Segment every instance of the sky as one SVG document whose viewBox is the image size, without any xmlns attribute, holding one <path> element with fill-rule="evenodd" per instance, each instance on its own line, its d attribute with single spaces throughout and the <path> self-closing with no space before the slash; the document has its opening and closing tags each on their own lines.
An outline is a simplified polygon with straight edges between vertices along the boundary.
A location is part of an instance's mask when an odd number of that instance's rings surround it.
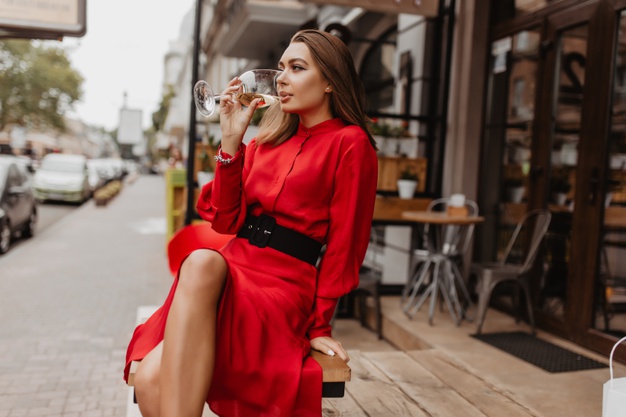
<svg viewBox="0 0 626 417">
<path fill-rule="evenodd" d="M 143 129 L 151 126 L 151 115 L 157 108 L 161 98 L 161 87 L 163 79 L 163 59 L 169 47 L 169 43 L 179 37 L 180 28 L 184 15 L 195 6 L 195 0 L 87 0 L 87 33 L 81 38 L 64 38 L 60 45 L 67 50 L 73 66 L 84 78 L 83 89 L 83 99 L 75 105 L 75 110 L 71 115 L 90 125 L 99 126 L 112 130 L 118 127 L 120 110 L 124 102 L 124 93 L 127 93 L 126 103 L 128 108 L 143 110 Z"/>
</svg>

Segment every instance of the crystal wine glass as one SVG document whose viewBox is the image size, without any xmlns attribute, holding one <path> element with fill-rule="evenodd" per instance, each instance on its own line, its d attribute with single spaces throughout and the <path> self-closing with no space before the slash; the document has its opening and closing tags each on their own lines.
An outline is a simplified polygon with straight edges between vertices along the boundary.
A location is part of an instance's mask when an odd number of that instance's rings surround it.
<svg viewBox="0 0 626 417">
<path fill-rule="evenodd" d="M 257 107 L 258 108 L 266 107 L 278 101 L 278 94 L 276 88 L 276 79 L 280 74 L 281 70 L 265 69 L 256 69 L 245 72 L 238 77 L 241 81 L 242 90 L 234 97 L 243 105 L 248 106 L 256 97 L 261 99 Z M 214 113 L 216 106 L 220 99 L 225 98 L 230 98 L 230 96 L 225 96 L 215 95 L 207 82 L 203 80 L 199 80 L 195 85 L 193 89 L 193 96 L 197 108 L 202 115 L 208 117 Z"/>
</svg>

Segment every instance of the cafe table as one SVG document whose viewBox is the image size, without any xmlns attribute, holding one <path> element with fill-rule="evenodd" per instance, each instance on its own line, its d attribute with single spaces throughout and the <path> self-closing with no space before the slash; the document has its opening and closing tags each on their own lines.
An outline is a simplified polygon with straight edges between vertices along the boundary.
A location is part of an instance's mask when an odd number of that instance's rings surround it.
<svg viewBox="0 0 626 417">
<path fill-rule="evenodd" d="M 429 323 L 433 325 L 433 316 L 437 300 L 440 294 L 455 322 L 459 326 L 463 318 L 470 319 L 463 306 L 471 305 L 471 299 L 464 280 L 456 264 L 456 260 L 463 255 L 468 246 L 473 235 L 474 226 L 484 221 L 484 217 L 480 216 L 456 215 L 445 212 L 421 211 L 404 211 L 401 216 L 404 220 L 419 224 L 433 226 L 428 228 L 428 236 L 424 236 L 427 250 L 415 252 L 412 264 L 415 271 L 403 291 L 402 301 L 405 314 L 412 318 L 430 296 L 429 315 Z M 463 298 L 459 298 L 459 289 Z"/>
</svg>

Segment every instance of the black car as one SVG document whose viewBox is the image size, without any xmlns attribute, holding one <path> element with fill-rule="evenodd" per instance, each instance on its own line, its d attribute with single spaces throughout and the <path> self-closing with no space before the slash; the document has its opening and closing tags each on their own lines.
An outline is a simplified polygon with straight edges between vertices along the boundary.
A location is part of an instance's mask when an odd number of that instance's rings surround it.
<svg viewBox="0 0 626 417">
<path fill-rule="evenodd" d="M 9 249 L 12 239 L 17 236 L 30 237 L 34 235 L 37 219 L 37 206 L 33 191 L 31 175 L 25 166 L 17 157 L 6 155 L 0 155 L 0 254 L 6 253 Z"/>
</svg>

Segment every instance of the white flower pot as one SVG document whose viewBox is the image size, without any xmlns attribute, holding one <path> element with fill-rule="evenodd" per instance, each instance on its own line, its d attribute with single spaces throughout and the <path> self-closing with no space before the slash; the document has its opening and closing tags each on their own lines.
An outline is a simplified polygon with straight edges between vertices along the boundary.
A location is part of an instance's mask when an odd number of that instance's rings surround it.
<svg viewBox="0 0 626 417">
<path fill-rule="evenodd" d="M 407 180 L 401 179 L 397 181 L 397 186 L 400 199 L 412 199 L 414 195 L 417 185 L 417 181 L 413 180 Z"/>
</svg>

